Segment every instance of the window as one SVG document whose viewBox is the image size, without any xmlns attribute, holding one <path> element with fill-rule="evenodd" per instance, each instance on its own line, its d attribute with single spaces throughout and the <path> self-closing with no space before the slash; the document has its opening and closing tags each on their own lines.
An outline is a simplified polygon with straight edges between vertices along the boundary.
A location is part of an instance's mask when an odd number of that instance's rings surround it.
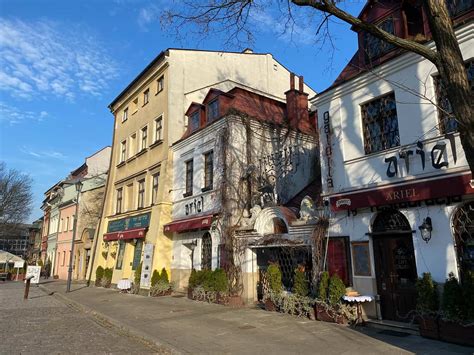
<svg viewBox="0 0 474 355">
<path fill-rule="evenodd" d="M 361 108 L 363 124 L 364 144 L 365 154 L 368 154 L 399 146 L 400 142 L 395 97 L 394 93 L 390 93 L 362 105 Z"/>
<path fill-rule="evenodd" d="M 69 227 L 69 217 L 66 217 L 66 222 L 64 226 L 63 232 L 64 232 L 68 231 Z"/>
<path fill-rule="evenodd" d="M 448 10 L 451 16 L 454 17 L 459 15 L 473 8 L 474 2 L 471 0 L 448 0 L 447 3 Z"/>
<path fill-rule="evenodd" d="M 208 104 L 207 113 L 207 122 L 211 122 L 219 117 L 219 103 L 218 99 L 215 99 Z"/>
<path fill-rule="evenodd" d="M 59 230 L 62 231 L 64 227 L 64 219 L 62 218 L 60 219 Z"/>
<path fill-rule="evenodd" d="M 352 283 L 352 275 L 350 258 L 349 247 L 349 237 L 330 237 L 328 244 L 327 256 L 328 264 L 328 271 L 331 276 L 335 274 L 339 276 L 346 286 L 350 286 Z"/>
<path fill-rule="evenodd" d="M 135 152 L 137 145 L 136 147 L 137 143 L 136 137 L 137 137 L 136 133 L 134 133 L 130 136 L 129 153 L 129 158 L 135 155 L 136 151 Z"/>
<path fill-rule="evenodd" d="M 143 105 L 146 105 L 149 101 L 149 89 L 146 89 L 143 94 Z"/>
<path fill-rule="evenodd" d="M 422 5 L 419 3 L 411 3 L 408 1 L 404 1 L 402 7 L 402 12 L 405 22 L 405 32 L 407 37 L 424 39 L 424 29 L 423 18 Z M 422 37 L 416 37 L 420 35 Z"/>
<path fill-rule="evenodd" d="M 132 270 L 136 270 L 140 263 L 141 259 L 142 250 L 143 246 L 143 241 L 138 239 L 135 245 L 133 260 L 132 265 Z"/>
<path fill-rule="evenodd" d="M 122 122 L 125 122 L 128 118 L 128 107 L 124 109 L 122 117 Z"/>
<path fill-rule="evenodd" d="M 163 129 L 162 125 L 163 123 L 162 116 L 161 116 L 156 119 L 155 120 L 155 142 L 160 141 L 163 139 Z"/>
<path fill-rule="evenodd" d="M 116 192 L 116 214 L 122 213 L 122 204 L 123 194 L 123 190 L 122 188 L 118 188 Z"/>
<path fill-rule="evenodd" d="M 72 231 L 74 227 L 74 225 L 75 215 L 72 215 L 70 222 L 71 222 L 70 225 L 70 229 L 68 230 Z"/>
<path fill-rule="evenodd" d="M 120 240 L 119 243 L 119 248 L 117 256 L 117 261 L 116 268 L 117 270 L 121 270 L 123 265 L 123 261 L 125 248 L 125 242 L 122 240 Z"/>
<path fill-rule="evenodd" d="M 205 233 L 202 238 L 201 245 L 201 269 L 204 270 L 211 270 L 212 266 L 212 239 L 210 233 Z"/>
<path fill-rule="evenodd" d="M 133 113 L 135 113 L 138 109 L 138 97 L 134 99 L 133 102 Z"/>
<path fill-rule="evenodd" d="M 474 272 L 474 203 L 472 200 L 471 202 L 467 202 L 457 208 L 453 216 L 452 224 L 454 232 L 455 247 L 460 277 L 462 281 L 468 281 L 469 274 Z"/>
<path fill-rule="evenodd" d="M 190 160 L 185 163 L 186 165 L 186 180 L 185 193 L 185 197 L 187 196 L 191 196 L 193 191 L 193 160 Z"/>
<path fill-rule="evenodd" d="M 144 204 L 145 204 L 144 200 L 145 196 L 145 179 L 138 181 L 138 208 L 144 208 Z"/>
<path fill-rule="evenodd" d="M 146 125 L 145 127 L 141 129 L 141 145 L 140 149 L 143 150 L 147 148 L 147 136 L 148 132 L 147 127 Z"/>
<path fill-rule="evenodd" d="M 159 178 L 160 174 L 158 173 L 153 175 L 152 188 L 152 204 L 158 203 L 157 202 L 158 192 L 159 182 Z"/>
<path fill-rule="evenodd" d="M 205 165 L 204 178 L 204 189 L 209 190 L 213 189 L 213 151 L 207 152 L 209 153 L 204 154 Z"/>
<path fill-rule="evenodd" d="M 371 276 L 371 264 L 369 246 L 369 242 L 360 242 L 352 242 L 352 257 L 354 269 L 354 276 Z"/>
<path fill-rule="evenodd" d="M 191 114 L 190 119 L 190 125 L 191 131 L 197 130 L 199 128 L 200 124 L 200 112 L 199 110 Z"/>
<path fill-rule="evenodd" d="M 161 76 L 157 81 L 157 93 L 161 92 L 164 88 L 164 76 Z"/>
<path fill-rule="evenodd" d="M 65 264 L 66 255 L 66 251 L 63 251 L 62 266 L 66 265 Z"/>
<path fill-rule="evenodd" d="M 363 33 L 363 47 L 365 51 L 366 61 L 379 57 L 395 47 L 391 44 L 371 35 L 370 33 Z M 378 24 L 378 27 L 387 32 L 394 35 L 394 24 L 393 19 L 394 18 L 390 17 Z"/>
<path fill-rule="evenodd" d="M 444 134 L 457 131 L 458 127 L 457 121 L 454 115 L 452 107 L 447 96 L 446 90 L 443 83 L 438 75 L 434 79 L 435 84 L 436 98 L 438 107 L 439 123 L 440 130 L 442 134 Z M 465 66 L 467 71 L 468 78 L 471 89 L 474 93 L 474 60 L 466 62 Z"/>
<path fill-rule="evenodd" d="M 121 146 L 120 159 L 120 163 L 124 162 L 126 159 L 126 151 L 127 153 L 126 146 L 126 142 L 125 140 L 121 142 Z"/>
</svg>

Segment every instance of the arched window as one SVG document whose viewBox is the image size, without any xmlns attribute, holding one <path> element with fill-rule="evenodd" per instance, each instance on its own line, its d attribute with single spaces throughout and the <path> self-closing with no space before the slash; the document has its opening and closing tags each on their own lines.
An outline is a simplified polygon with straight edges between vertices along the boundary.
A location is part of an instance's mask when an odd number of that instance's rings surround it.
<svg viewBox="0 0 474 355">
<path fill-rule="evenodd" d="M 372 228 L 372 233 L 376 234 L 379 233 L 389 233 L 395 231 L 404 231 L 411 232 L 411 227 L 408 221 L 404 215 L 398 211 L 393 209 L 388 209 L 382 211 L 378 213 L 373 223 Z"/>
<path fill-rule="evenodd" d="M 468 271 L 474 271 L 474 201 L 471 201 L 458 208 L 453 216 L 452 223 L 454 234 L 454 238 L 459 270 L 461 279 Z"/>
<path fill-rule="evenodd" d="M 212 239 L 210 233 L 205 233 L 202 238 L 202 242 L 201 261 L 201 269 L 204 270 L 211 270 L 212 266 Z"/>
</svg>

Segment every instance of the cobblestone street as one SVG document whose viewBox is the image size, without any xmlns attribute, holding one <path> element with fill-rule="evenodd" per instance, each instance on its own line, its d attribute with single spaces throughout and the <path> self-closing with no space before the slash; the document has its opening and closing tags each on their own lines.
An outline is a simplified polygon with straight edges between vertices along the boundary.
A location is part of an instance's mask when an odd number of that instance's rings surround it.
<svg viewBox="0 0 474 355">
<path fill-rule="evenodd" d="M 95 354 L 116 353 L 168 353 L 163 349 L 132 337 L 118 328 L 71 306 L 42 291 L 38 287 L 32 286 L 30 290 L 30 297 L 28 301 L 23 300 L 24 283 L 20 282 L 0 282 L 0 333 L 2 338 L 0 342 L 0 354 L 19 354 L 32 353 L 36 354 L 83 353 Z"/>
</svg>

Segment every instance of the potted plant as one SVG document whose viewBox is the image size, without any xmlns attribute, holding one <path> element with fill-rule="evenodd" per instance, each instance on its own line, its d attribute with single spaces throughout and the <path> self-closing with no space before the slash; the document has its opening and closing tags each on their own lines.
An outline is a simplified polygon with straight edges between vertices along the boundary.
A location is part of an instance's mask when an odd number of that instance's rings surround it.
<svg viewBox="0 0 474 355">
<path fill-rule="evenodd" d="M 268 311 L 276 311 L 277 309 L 275 298 L 281 293 L 282 289 L 282 276 L 281 271 L 279 267 L 276 263 L 271 263 L 268 267 L 266 272 L 269 290 L 268 294 L 265 297 L 264 304 L 265 302 L 265 309 Z"/>
<path fill-rule="evenodd" d="M 317 294 L 317 298 L 315 304 L 315 311 L 316 319 L 329 322 L 331 318 L 328 313 L 328 308 L 327 302 L 329 282 L 329 272 L 325 271 L 321 273 L 318 285 Z"/>
<path fill-rule="evenodd" d="M 96 270 L 96 273 L 95 286 L 97 286 L 97 287 L 102 285 L 102 279 L 104 275 L 104 268 L 102 266 L 98 266 Z"/>
<path fill-rule="evenodd" d="M 420 332 L 421 336 L 433 339 L 439 339 L 439 327 L 438 323 L 439 313 L 439 300 L 437 283 L 433 281 L 430 273 L 423 273 L 423 276 L 417 280 L 416 286 L 417 294 L 417 304 L 416 308 L 417 312 L 417 320 L 419 324 Z"/>
<path fill-rule="evenodd" d="M 335 274 L 329 280 L 329 275 L 327 272 L 323 272 L 321 276 L 318 295 L 318 299 L 316 302 L 316 316 L 318 320 L 330 322 L 335 322 L 339 324 L 346 324 L 352 319 L 353 307 L 342 304 L 341 300 L 345 293 L 346 288 L 342 280 Z M 327 295 L 326 299 L 323 297 Z"/>
<path fill-rule="evenodd" d="M 216 302 L 220 304 L 226 304 L 228 301 L 228 281 L 227 276 L 224 270 L 222 269 L 215 269 L 213 272 L 212 276 L 213 284 L 213 289 L 216 293 Z"/>
<path fill-rule="evenodd" d="M 457 279 L 451 272 L 444 285 L 442 305 L 442 316 L 439 320 L 439 335 L 441 340 L 465 345 L 474 346 L 474 317 L 473 293 L 474 291 L 474 274 L 471 272 L 467 272 L 461 285 Z"/>
<path fill-rule="evenodd" d="M 102 280 L 102 286 L 106 288 L 110 288 L 112 280 L 113 274 L 113 269 L 111 268 L 105 268 Z"/>
</svg>

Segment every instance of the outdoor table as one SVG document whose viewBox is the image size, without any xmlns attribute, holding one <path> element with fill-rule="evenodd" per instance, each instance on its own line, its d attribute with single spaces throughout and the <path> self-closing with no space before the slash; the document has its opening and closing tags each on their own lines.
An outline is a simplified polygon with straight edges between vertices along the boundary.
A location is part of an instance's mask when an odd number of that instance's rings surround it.
<svg viewBox="0 0 474 355">
<path fill-rule="evenodd" d="M 118 281 L 117 288 L 121 290 L 122 291 L 130 290 L 131 288 L 131 281 L 128 279 L 122 279 Z"/>
<path fill-rule="evenodd" d="M 343 296 L 343 300 L 350 303 L 355 303 L 357 308 L 357 318 L 355 324 L 363 324 L 364 322 L 363 318 L 362 317 L 362 309 L 361 304 L 365 302 L 371 302 L 374 300 L 374 296 L 362 295 L 360 296 Z"/>
</svg>

